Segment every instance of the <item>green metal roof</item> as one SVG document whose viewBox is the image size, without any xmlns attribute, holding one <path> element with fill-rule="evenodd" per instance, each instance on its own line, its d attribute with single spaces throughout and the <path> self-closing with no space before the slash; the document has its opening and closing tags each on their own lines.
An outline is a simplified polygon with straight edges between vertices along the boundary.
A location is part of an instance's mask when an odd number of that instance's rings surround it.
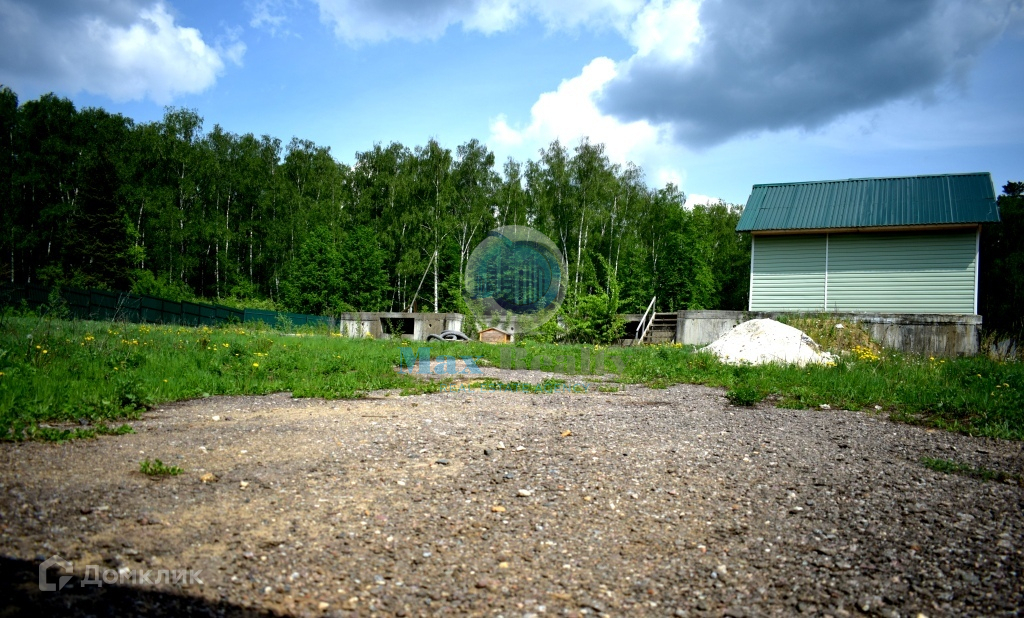
<svg viewBox="0 0 1024 618">
<path fill-rule="evenodd" d="M 754 185 L 736 230 L 744 232 L 795 230 L 819 230 L 837 228 L 862 228 L 983 223 L 999 221 L 994 188 L 990 173 L 971 173 L 885 178 L 875 178 Z"/>
</svg>

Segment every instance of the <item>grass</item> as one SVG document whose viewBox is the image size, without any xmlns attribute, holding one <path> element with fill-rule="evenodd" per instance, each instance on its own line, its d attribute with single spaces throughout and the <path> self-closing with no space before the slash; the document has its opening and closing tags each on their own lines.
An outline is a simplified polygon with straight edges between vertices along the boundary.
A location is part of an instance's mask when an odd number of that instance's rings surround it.
<svg viewBox="0 0 1024 618">
<path fill-rule="evenodd" d="M 933 470 L 948 474 L 957 474 L 977 478 L 983 481 L 1014 482 L 1024 485 L 1024 479 L 1019 475 L 986 468 L 982 466 L 974 466 L 956 461 L 938 458 L 922 457 L 920 463 Z"/>
<path fill-rule="evenodd" d="M 290 390 L 296 397 L 353 398 L 375 389 L 396 388 L 411 393 L 436 391 L 440 385 L 392 371 L 398 360 L 397 344 L 314 335 L 297 336 L 263 328 L 255 330 L 238 326 L 203 328 L 103 322 L 73 321 L 7 316 L 0 324 L 0 439 L 13 440 L 29 439 L 62 440 L 129 431 L 130 427 L 107 428 L 105 422 L 138 418 L 145 409 L 162 403 L 218 395 L 263 394 Z"/>
<path fill-rule="evenodd" d="M 183 468 L 176 466 L 169 466 L 165 464 L 158 458 L 152 461 L 148 458 L 140 463 L 140 472 L 146 475 L 155 477 L 166 476 L 175 476 L 183 473 Z"/>
<path fill-rule="evenodd" d="M 653 346 L 633 349 L 626 357 L 624 381 L 660 386 L 676 383 L 694 383 L 724 387 L 735 404 L 748 405 L 767 399 L 784 408 L 816 408 L 826 403 L 833 409 L 884 411 L 895 420 L 925 425 L 968 434 L 1020 440 L 1024 438 L 1024 365 L 1013 362 L 998 362 L 985 357 L 943 359 L 860 349 L 855 348 L 838 356 L 835 366 L 731 366 L 720 363 L 711 355 L 672 346 Z"/>
<path fill-rule="evenodd" d="M 402 346 L 429 347 L 430 356 L 475 356 L 481 366 L 500 366 L 515 356 L 535 367 L 564 366 L 568 358 L 579 373 L 582 358 L 590 359 L 587 373 L 597 371 L 598 354 L 615 355 L 623 362 L 618 381 L 663 388 L 680 382 L 722 387 L 736 405 L 752 405 L 764 399 L 787 408 L 817 408 L 825 403 L 834 409 L 881 411 L 894 419 L 968 434 L 1024 440 L 1024 363 L 996 361 L 986 357 L 943 359 L 899 354 L 881 350 L 855 332 L 835 334 L 848 339 L 834 366 L 733 366 L 720 363 L 713 356 L 676 345 L 612 348 L 526 343 L 506 347 L 479 343 L 380 341 L 307 333 L 301 336 L 239 326 L 202 328 L 6 317 L 0 324 L 0 440 L 63 440 L 130 431 L 126 425 L 110 428 L 105 423 L 138 418 L 145 409 L 165 402 L 219 395 L 263 394 L 290 390 L 296 397 L 355 398 L 377 389 L 397 389 L 403 394 L 433 393 L 453 383 L 449 380 L 425 380 L 393 370 L 402 363 Z M 565 383 L 554 380 L 529 392 L 548 392 Z M 600 392 L 613 392 L 614 385 L 603 385 Z M 619 367 L 608 361 L 604 371 Z"/>
</svg>

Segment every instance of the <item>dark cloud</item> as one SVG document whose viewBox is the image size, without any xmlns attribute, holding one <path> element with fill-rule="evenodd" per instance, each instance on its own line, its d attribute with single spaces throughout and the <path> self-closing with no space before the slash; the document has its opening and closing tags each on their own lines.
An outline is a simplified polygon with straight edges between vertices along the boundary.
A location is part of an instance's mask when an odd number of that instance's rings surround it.
<svg viewBox="0 0 1024 618">
<path fill-rule="evenodd" d="M 998 37 L 1020 13 L 1022 0 L 706 0 L 699 11 L 704 37 L 691 61 L 672 64 L 653 55 L 635 57 L 626 63 L 617 78 L 608 85 L 600 102 L 601 110 L 628 121 L 642 119 L 671 125 L 678 140 L 692 146 L 709 146 L 743 134 L 768 130 L 820 127 L 849 112 L 873 108 L 894 100 L 929 95 L 938 87 L 963 77 L 978 54 Z"/>
</svg>

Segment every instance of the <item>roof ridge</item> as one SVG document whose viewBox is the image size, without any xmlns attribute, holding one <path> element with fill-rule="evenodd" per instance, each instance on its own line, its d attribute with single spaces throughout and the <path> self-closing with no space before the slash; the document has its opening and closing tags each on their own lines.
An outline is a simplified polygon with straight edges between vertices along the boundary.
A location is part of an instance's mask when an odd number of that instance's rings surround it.
<svg viewBox="0 0 1024 618">
<path fill-rule="evenodd" d="M 991 172 L 958 172 L 956 173 L 943 173 L 912 175 L 902 176 L 866 177 L 825 180 L 803 181 L 795 181 L 775 183 L 760 183 L 752 185 L 752 187 L 786 186 L 795 185 L 825 184 L 860 181 L 883 180 L 896 180 L 926 178 L 936 178 L 960 176 L 966 176 L 991 175 Z"/>
</svg>

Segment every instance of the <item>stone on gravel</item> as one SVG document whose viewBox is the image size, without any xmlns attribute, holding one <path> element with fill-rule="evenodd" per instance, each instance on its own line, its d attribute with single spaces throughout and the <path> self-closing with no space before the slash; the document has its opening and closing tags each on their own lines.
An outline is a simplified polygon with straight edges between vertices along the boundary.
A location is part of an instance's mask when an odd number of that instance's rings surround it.
<svg viewBox="0 0 1024 618">
<path fill-rule="evenodd" d="M 808 336 L 798 329 L 770 319 L 755 319 L 740 324 L 703 349 L 714 354 L 723 362 L 731 364 L 748 364 L 757 365 L 771 363 L 804 365 L 809 364 L 827 364 L 833 361 L 832 356 L 824 351 Z"/>
</svg>

